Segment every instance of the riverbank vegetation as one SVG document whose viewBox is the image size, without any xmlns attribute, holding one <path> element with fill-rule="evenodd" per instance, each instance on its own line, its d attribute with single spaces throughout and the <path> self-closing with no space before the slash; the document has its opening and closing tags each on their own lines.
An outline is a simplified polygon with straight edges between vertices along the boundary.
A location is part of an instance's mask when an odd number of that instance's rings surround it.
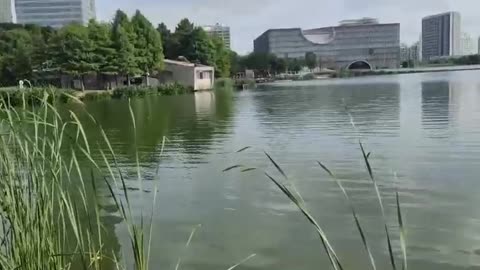
<svg viewBox="0 0 480 270">
<path fill-rule="evenodd" d="M 5 100 L 10 106 L 17 106 L 21 105 L 25 102 L 31 105 L 38 105 L 46 94 L 48 97 L 47 101 L 51 104 L 57 102 L 62 103 L 107 99 L 113 98 L 116 99 L 123 99 L 136 97 L 157 96 L 163 96 L 180 95 L 193 93 L 193 88 L 176 83 L 172 83 L 155 86 L 128 86 L 109 91 L 105 90 L 101 91 L 91 91 L 79 92 L 74 90 L 64 89 L 60 89 L 49 87 L 30 88 L 20 89 L 13 87 L 0 89 L 0 99 Z"/>
<path fill-rule="evenodd" d="M 230 51 L 219 38 L 209 36 L 202 28 L 196 26 L 187 19 L 183 19 L 176 27 L 175 32 L 171 33 L 164 24 L 160 24 L 157 29 L 139 10 L 131 18 L 119 9 L 111 23 L 102 23 L 91 20 L 88 26 L 72 24 L 59 29 L 29 25 L 0 24 L 0 85 L 5 86 L 17 85 L 19 80 L 29 79 L 35 85 L 48 85 L 54 83 L 62 73 L 83 81 L 85 75 L 97 73 L 109 76 L 122 76 L 127 77 L 127 84 L 131 84 L 128 77 L 152 75 L 162 70 L 165 56 L 171 59 L 184 57 L 191 62 L 214 66 L 218 76 L 229 76 L 230 70 Z"/>
<path fill-rule="evenodd" d="M 132 268 L 140 270 L 149 269 L 148 260 L 151 231 L 148 222 L 134 223 L 126 184 L 127 178 L 116 164 L 116 157 L 111 147 L 106 152 L 99 150 L 104 162 L 94 161 L 87 137 L 81 123 L 72 111 L 69 118 L 64 119 L 48 101 L 51 97 L 45 93 L 34 111 L 27 102 L 18 108 L 11 107 L 4 99 L 0 104 L 1 126 L 2 134 L 0 141 L 0 192 L 0 218 L 2 225 L 0 229 L 0 269 L 100 269 L 111 268 L 119 269 Z M 105 228 L 109 227 L 102 218 L 102 208 L 99 191 L 100 186 L 104 190 L 108 190 L 118 213 L 128 229 L 134 265 L 130 266 L 122 264 L 118 251 L 109 248 L 104 241 L 108 233 Z M 110 145 L 105 132 L 99 127 L 105 144 Z M 139 170 L 137 177 L 141 186 L 142 177 Z"/>
</svg>

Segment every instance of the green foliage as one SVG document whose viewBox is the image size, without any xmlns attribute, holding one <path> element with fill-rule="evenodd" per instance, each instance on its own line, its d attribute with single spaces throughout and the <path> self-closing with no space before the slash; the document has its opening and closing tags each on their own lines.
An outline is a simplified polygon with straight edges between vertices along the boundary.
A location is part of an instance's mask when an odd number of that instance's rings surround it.
<svg viewBox="0 0 480 270">
<path fill-rule="evenodd" d="M 115 19 L 114 19 L 112 35 L 113 46 L 115 49 L 115 55 L 113 63 L 112 61 L 112 66 L 119 74 L 123 74 L 130 75 L 140 73 L 135 56 L 135 49 L 134 45 L 135 35 L 133 31 L 133 28 L 126 14 L 119 10 L 116 15 Z M 130 83 L 130 80 L 127 81 Z"/>
<path fill-rule="evenodd" d="M 225 46 L 223 42 L 219 38 L 211 37 L 200 27 L 195 27 L 194 24 L 187 19 L 182 19 L 178 24 L 173 34 L 169 31 L 165 24 L 161 24 L 157 27 L 157 31 L 160 33 L 163 43 L 164 53 L 167 58 L 172 59 L 177 59 L 180 57 L 184 57 L 191 62 L 205 65 L 214 66 L 216 70 L 217 76 L 224 77 L 228 77 L 231 71 L 230 68 L 231 63 L 230 52 Z"/>
<path fill-rule="evenodd" d="M 310 69 L 313 69 L 317 67 L 318 63 L 316 54 L 312 52 L 307 52 L 305 56 L 305 62 L 306 66 Z"/>
<path fill-rule="evenodd" d="M 152 71 L 162 70 L 163 64 L 163 58 L 164 60 L 163 48 L 160 34 L 153 26 L 148 19 L 143 16 L 140 11 L 137 10 L 131 21 L 133 32 L 136 38 L 133 43 L 134 47 L 134 53 L 137 69 L 142 70 L 146 73 Z"/>
<path fill-rule="evenodd" d="M 138 11 L 131 19 L 122 11 L 118 9 L 112 23 L 100 23 L 93 20 L 86 26 L 71 24 L 60 29 L 44 28 L 32 25 L 0 24 L 0 85 L 12 86 L 17 85 L 19 80 L 28 79 L 34 83 L 39 78 L 43 79 L 47 76 L 57 77 L 61 74 L 69 74 L 83 81 L 84 75 L 91 73 L 126 76 L 129 85 L 130 78 L 136 75 L 154 74 L 162 69 L 165 56 L 171 59 L 176 59 L 182 55 L 192 62 L 215 67 L 217 75 L 221 77 L 228 77 L 231 72 L 232 54 L 220 40 L 212 38 L 201 27 L 196 27 L 187 18 L 180 21 L 173 34 L 162 22 L 156 30 L 149 20 Z"/>
<path fill-rule="evenodd" d="M 76 76 L 82 76 L 99 70 L 99 65 L 95 61 L 95 45 L 89 36 L 89 29 L 81 25 L 71 24 L 61 29 L 58 33 L 54 40 L 55 40 L 56 47 L 62 48 L 55 56 L 54 62 L 58 64 L 58 66 L 63 73 L 70 74 Z M 82 91 L 84 87 L 82 81 Z"/>
<path fill-rule="evenodd" d="M 32 37 L 27 30 L 18 28 L 2 32 L 0 32 L 0 68 L 1 72 L 0 79 L 10 85 L 15 84 L 19 80 L 31 77 L 32 71 L 32 64 L 33 42 Z"/>
<path fill-rule="evenodd" d="M 455 58 L 451 60 L 452 63 L 456 65 L 473 65 L 480 64 L 480 55 L 476 54 L 477 55 L 471 55 L 463 56 L 459 58 Z"/>
<path fill-rule="evenodd" d="M 229 77 L 231 68 L 230 52 L 226 47 L 223 41 L 219 38 L 213 38 L 213 44 L 215 48 L 215 70 L 217 77 L 221 77 L 224 78 Z"/>
<path fill-rule="evenodd" d="M 109 74 L 116 74 L 116 69 L 114 65 L 114 60 L 116 52 L 113 46 L 112 36 L 111 34 L 112 28 L 110 24 L 103 23 L 99 23 L 93 20 L 91 20 L 88 25 L 88 33 L 90 41 L 95 45 L 93 52 L 92 60 L 95 67 L 95 71 L 104 73 Z"/>
<path fill-rule="evenodd" d="M 115 89 L 112 95 L 113 98 L 125 98 L 140 97 L 162 95 L 167 96 L 176 95 L 180 95 L 194 92 L 193 89 L 182 85 L 177 83 L 173 83 L 171 84 L 167 84 L 156 86 L 133 86 Z"/>
</svg>

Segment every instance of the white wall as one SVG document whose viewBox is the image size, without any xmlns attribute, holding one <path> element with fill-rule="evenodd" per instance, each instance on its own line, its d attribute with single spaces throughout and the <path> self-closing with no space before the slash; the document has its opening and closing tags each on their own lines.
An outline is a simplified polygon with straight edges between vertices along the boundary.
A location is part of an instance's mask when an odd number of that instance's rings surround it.
<svg viewBox="0 0 480 270">
<path fill-rule="evenodd" d="M 168 71 L 172 73 L 172 77 L 171 78 L 172 80 L 177 82 L 182 85 L 194 88 L 195 87 L 194 72 L 195 68 L 191 66 L 178 65 L 176 64 L 165 63 L 165 71 Z"/>
<path fill-rule="evenodd" d="M 214 88 L 214 72 L 213 68 L 196 68 L 195 71 L 195 90 L 209 90 Z"/>
</svg>

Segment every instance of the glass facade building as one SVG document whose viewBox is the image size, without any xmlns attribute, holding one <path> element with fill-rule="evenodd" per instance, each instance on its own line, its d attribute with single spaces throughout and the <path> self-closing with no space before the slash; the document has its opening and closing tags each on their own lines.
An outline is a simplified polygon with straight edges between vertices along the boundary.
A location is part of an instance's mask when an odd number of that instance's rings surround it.
<svg viewBox="0 0 480 270">
<path fill-rule="evenodd" d="M 446 57 L 460 55 L 462 54 L 461 41 L 461 18 L 459 12 L 449 12 L 423 18 L 422 23 L 422 55 L 424 60 L 428 60 L 440 57 Z"/>
<path fill-rule="evenodd" d="M 23 24 L 36 24 L 42 26 L 50 26 L 56 28 L 58 28 L 71 23 L 87 24 L 89 20 L 95 18 L 95 0 L 15 0 L 15 11 L 16 9 L 17 22 Z"/>
<path fill-rule="evenodd" d="M 329 27 L 305 30 L 299 28 L 281 29 L 272 29 L 265 32 L 254 41 L 254 52 L 261 53 L 271 53 L 282 58 L 305 58 L 306 53 L 312 52 L 316 55 L 321 67 L 334 69 L 349 68 L 355 63 L 361 62 L 365 65 L 372 69 L 383 68 L 398 68 L 400 65 L 400 24 L 396 23 L 392 24 L 381 24 L 376 20 L 368 18 L 358 20 L 354 20 L 344 21 L 338 26 Z"/>
</svg>

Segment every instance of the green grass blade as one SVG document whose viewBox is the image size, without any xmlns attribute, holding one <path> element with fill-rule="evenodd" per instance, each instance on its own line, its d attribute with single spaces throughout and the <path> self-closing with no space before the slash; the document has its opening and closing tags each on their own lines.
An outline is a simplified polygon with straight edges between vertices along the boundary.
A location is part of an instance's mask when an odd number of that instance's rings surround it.
<svg viewBox="0 0 480 270">
<path fill-rule="evenodd" d="M 227 269 L 228 270 L 232 270 L 242 265 L 251 259 L 256 256 L 256 254 L 252 254 L 242 260 L 238 263 Z"/>
<path fill-rule="evenodd" d="M 408 269 L 407 264 L 407 260 L 406 239 L 406 232 L 402 215 L 399 196 L 398 190 L 396 193 L 396 202 L 398 219 L 400 234 L 400 242 L 402 251 L 403 263 L 402 268 L 403 270 L 407 270 Z"/>
<path fill-rule="evenodd" d="M 374 187 L 379 204 L 381 210 L 382 218 L 384 223 L 384 227 L 387 239 L 387 243 L 390 261 L 390 262 L 392 266 L 393 270 L 396 270 L 395 256 L 394 255 L 392 246 L 390 233 L 389 231 L 386 217 L 382 198 L 380 192 L 379 188 L 373 174 L 373 171 L 369 161 L 369 159 L 364 148 L 362 143 L 359 140 L 359 143 L 365 164 L 371 180 L 374 186 Z"/>
<path fill-rule="evenodd" d="M 321 162 L 317 161 L 317 162 L 322 169 L 326 171 L 329 175 L 336 183 L 339 187 L 343 194 L 352 212 L 356 226 L 358 230 L 361 237 L 362 242 L 367 253 L 373 270 L 376 270 L 376 264 L 372 253 L 367 241 L 366 237 L 359 220 L 357 213 L 353 204 L 346 190 L 336 176 L 324 165 Z"/>
</svg>

